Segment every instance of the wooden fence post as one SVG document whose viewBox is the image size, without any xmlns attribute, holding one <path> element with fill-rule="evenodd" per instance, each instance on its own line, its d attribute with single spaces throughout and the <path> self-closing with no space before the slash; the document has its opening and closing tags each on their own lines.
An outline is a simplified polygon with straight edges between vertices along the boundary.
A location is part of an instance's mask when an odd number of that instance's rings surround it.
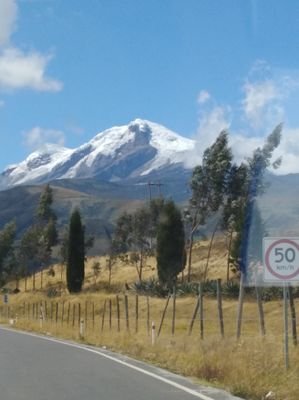
<svg viewBox="0 0 299 400">
<path fill-rule="evenodd" d="M 173 290 L 173 302 L 172 323 L 172 335 L 176 334 L 175 333 L 175 327 L 176 311 L 176 288 L 174 285 Z"/>
<path fill-rule="evenodd" d="M 222 298 L 222 292 L 221 279 L 217 279 L 217 298 L 218 312 L 220 328 L 221 337 L 224 338 L 224 322 L 223 317 Z"/>
<path fill-rule="evenodd" d="M 244 293 L 244 275 L 245 274 L 241 273 L 240 285 L 239 294 L 238 304 L 237 317 L 237 332 L 236 337 L 237 335 L 237 340 L 239 340 L 241 335 L 242 318 L 243 314 Z"/>
<path fill-rule="evenodd" d="M 125 304 L 125 312 L 126 324 L 126 328 L 128 332 L 129 330 L 129 313 L 128 300 L 128 296 L 126 295 L 124 296 Z"/>
<path fill-rule="evenodd" d="M 147 303 L 147 334 L 150 335 L 150 305 L 149 298 L 148 295 L 146 299 Z"/>
<path fill-rule="evenodd" d="M 199 309 L 200 327 L 200 337 L 202 341 L 204 338 L 204 325 L 203 300 L 203 284 L 201 283 L 199 283 Z"/>
<path fill-rule="evenodd" d="M 265 323 L 263 306 L 262 302 L 261 295 L 260 287 L 256 286 L 255 288 L 256 290 L 256 294 L 258 309 L 259 314 L 260 330 L 262 336 L 265 336 L 266 332 L 265 327 Z"/>
<path fill-rule="evenodd" d="M 159 336 L 160 335 L 164 320 L 166 313 L 170 298 L 170 295 L 168 295 L 164 309 L 162 315 L 158 331 L 157 336 L 158 338 Z"/>
<path fill-rule="evenodd" d="M 65 307 L 65 303 L 63 300 L 62 305 L 61 319 L 61 323 L 63 326 L 64 322 L 64 315 Z"/>
<path fill-rule="evenodd" d="M 59 304 L 60 303 L 56 302 L 56 306 L 55 317 L 55 322 L 57 326 L 58 318 L 59 308 Z"/>
<path fill-rule="evenodd" d="M 102 321 L 101 328 L 101 332 L 103 332 L 104 328 L 105 319 L 106 307 L 106 299 L 105 299 L 103 308 Z"/>
<path fill-rule="evenodd" d="M 67 316 L 67 326 L 69 326 L 70 318 L 70 309 L 71 305 L 69 301 L 68 303 Z"/>
<path fill-rule="evenodd" d="M 198 312 L 199 306 L 199 297 L 198 295 L 196 303 L 192 316 L 190 323 L 189 330 L 188 334 L 191 335 L 193 328 L 196 317 Z"/>
<path fill-rule="evenodd" d="M 92 325 L 94 331 L 95 323 L 95 306 L 93 301 L 92 304 Z"/>
<path fill-rule="evenodd" d="M 81 304 L 79 301 L 78 306 L 78 326 L 80 326 L 81 318 Z"/>
<path fill-rule="evenodd" d="M 48 312 L 47 301 L 44 301 L 44 306 L 45 320 L 49 319 L 48 318 Z"/>
<path fill-rule="evenodd" d="M 138 294 L 136 294 L 135 299 L 135 333 L 138 333 L 139 314 L 139 299 Z"/>
<path fill-rule="evenodd" d="M 51 309 L 50 314 L 51 324 L 53 320 L 53 303 L 51 300 Z"/>
<path fill-rule="evenodd" d="M 72 315 L 73 313 L 72 318 L 72 326 L 74 329 L 75 323 L 75 318 L 76 306 L 74 303 L 72 309 Z"/>
<path fill-rule="evenodd" d="M 88 301 L 85 301 L 85 306 L 84 315 L 84 319 L 85 329 L 87 329 L 88 321 Z"/>
<path fill-rule="evenodd" d="M 120 310 L 119 297 L 120 296 L 116 295 L 116 302 L 117 318 L 117 327 L 119 333 L 120 331 Z"/>
<path fill-rule="evenodd" d="M 109 299 L 109 328 L 111 332 L 112 326 L 112 301 L 113 300 Z"/>
</svg>

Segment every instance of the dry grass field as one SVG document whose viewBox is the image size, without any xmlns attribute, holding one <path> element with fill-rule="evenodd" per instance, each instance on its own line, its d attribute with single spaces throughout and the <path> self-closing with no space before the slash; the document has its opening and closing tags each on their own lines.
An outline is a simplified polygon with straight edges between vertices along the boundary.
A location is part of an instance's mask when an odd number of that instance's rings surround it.
<svg viewBox="0 0 299 400">
<path fill-rule="evenodd" d="M 203 306 L 203 338 L 200 337 L 200 322 L 196 320 L 191 334 L 189 334 L 190 322 L 196 302 L 195 296 L 177 297 L 176 302 L 176 315 L 173 335 L 173 300 L 170 299 L 164 322 L 159 336 L 153 346 L 151 334 L 151 322 L 155 323 L 157 336 L 166 300 L 159 298 L 142 296 L 138 296 L 138 312 L 136 312 L 136 293 L 132 290 L 126 290 L 126 282 L 129 286 L 138 279 L 135 267 L 119 263 L 114 268 L 112 276 L 112 285 L 108 288 L 108 274 L 105 257 L 88 259 L 86 270 L 86 278 L 83 292 L 79 295 L 69 295 L 65 287 L 64 270 L 59 266 L 54 267 L 55 277 L 43 272 L 43 289 L 40 289 L 41 275 L 36 275 L 36 291 L 31 291 L 32 281 L 27 281 L 27 292 L 24 291 L 25 281 L 20 282 L 21 293 L 9 296 L 9 306 L 1 306 L 1 322 L 6 323 L 17 315 L 16 328 L 30 330 L 65 338 L 82 341 L 98 346 L 105 346 L 111 349 L 128 354 L 212 385 L 219 386 L 247 399 L 261 400 L 265 394 L 271 390 L 276 393 L 276 400 L 299 400 L 299 349 L 292 344 L 290 336 L 290 368 L 287 372 L 284 367 L 282 301 L 273 301 L 264 303 L 266 330 L 266 336 L 262 337 L 259 327 L 259 318 L 257 304 L 252 298 L 245 298 L 242 327 L 242 334 L 240 340 L 236 340 L 237 301 L 223 298 L 224 329 L 225 337 L 221 337 L 216 299 L 204 295 Z M 226 252 L 225 243 L 220 239 L 216 241 L 209 269 L 209 279 L 225 278 Z M 199 278 L 205 265 L 208 242 L 202 242 L 195 247 L 193 278 Z M 145 279 L 155 275 L 155 259 L 150 259 L 144 273 Z M 101 271 L 95 282 L 92 266 L 95 261 L 100 261 Z M 84 334 L 80 336 L 80 320 L 84 320 Z M 125 311 L 125 295 L 128 300 L 128 320 Z M 117 310 L 117 295 L 119 302 L 119 320 Z M 41 310 L 45 320 L 39 319 Z M 12 281 L 11 288 L 15 287 Z"/>
</svg>

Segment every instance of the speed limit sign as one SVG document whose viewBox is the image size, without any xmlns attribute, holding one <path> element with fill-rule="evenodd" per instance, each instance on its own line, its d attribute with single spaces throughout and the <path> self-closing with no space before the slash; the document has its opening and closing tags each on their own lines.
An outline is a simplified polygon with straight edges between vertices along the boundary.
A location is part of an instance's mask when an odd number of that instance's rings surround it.
<svg viewBox="0 0 299 400">
<path fill-rule="evenodd" d="M 264 282 L 299 282 L 299 238 L 263 238 L 264 272 Z"/>
</svg>

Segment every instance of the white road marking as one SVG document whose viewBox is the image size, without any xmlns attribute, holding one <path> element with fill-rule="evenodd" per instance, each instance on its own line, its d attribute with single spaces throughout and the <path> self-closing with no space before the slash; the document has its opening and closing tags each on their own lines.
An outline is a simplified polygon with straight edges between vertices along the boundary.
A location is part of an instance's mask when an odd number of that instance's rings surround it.
<svg viewBox="0 0 299 400">
<path fill-rule="evenodd" d="M 138 367 L 126 361 L 124 361 L 110 355 L 104 353 L 99 350 L 94 349 L 81 345 L 69 342 L 32 333 L 1 327 L 0 329 L 16 333 L 34 337 L 56 343 L 61 344 L 80 349 L 96 354 L 127 367 L 137 371 L 158 380 L 163 382 L 178 389 L 194 396 L 202 400 L 216 400 L 212 398 L 198 392 L 185 386 L 171 380 L 160 376 L 152 372 L 146 370 L 140 367 Z"/>
</svg>

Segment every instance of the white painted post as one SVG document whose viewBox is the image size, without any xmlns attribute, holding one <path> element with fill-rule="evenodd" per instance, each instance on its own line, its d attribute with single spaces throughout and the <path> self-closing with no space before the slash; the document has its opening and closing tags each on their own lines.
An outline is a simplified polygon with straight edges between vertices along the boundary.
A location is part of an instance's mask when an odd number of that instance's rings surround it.
<svg viewBox="0 0 299 400">
<path fill-rule="evenodd" d="M 43 326 L 43 323 L 45 318 L 44 317 L 43 307 L 41 303 L 40 308 L 40 318 L 39 316 L 40 323 L 40 327 L 42 330 Z"/>
<path fill-rule="evenodd" d="M 85 328 L 84 319 L 81 319 L 80 322 L 80 338 L 84 338 L 84 334 Z"/>
<path fill-rule="evenodd" d="M 151 339 L 152 345 L 155 345 L 156 339 L 156 332 L 155 327 L 155 323 L 153 320 L 152 324 L 151 335 Z"/>
</svg>

